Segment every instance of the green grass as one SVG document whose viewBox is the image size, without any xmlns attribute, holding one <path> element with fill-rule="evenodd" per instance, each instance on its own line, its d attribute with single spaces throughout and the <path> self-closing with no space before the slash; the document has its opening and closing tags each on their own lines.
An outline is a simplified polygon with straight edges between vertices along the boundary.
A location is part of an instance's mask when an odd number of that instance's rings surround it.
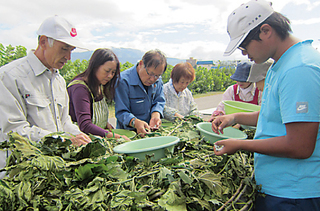
<svg viewBox="0 0 320 211">
<path fill-rule="evenodd" d="M 220 94 L 221 94 L 225 93 L 221 91 L 217 91 L 215 92 L 210 92 L 198 94 L 193 95 L 194 98 L 197 98 L 209 96 Z"/>
</svg>

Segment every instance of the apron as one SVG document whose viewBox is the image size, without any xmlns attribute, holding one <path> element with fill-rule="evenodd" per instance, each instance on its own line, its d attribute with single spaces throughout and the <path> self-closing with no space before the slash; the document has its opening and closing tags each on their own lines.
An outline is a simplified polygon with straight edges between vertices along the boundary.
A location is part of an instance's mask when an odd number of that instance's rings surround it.
<svg viewBox="0 0 320 211">
<path fill-rule="evenodd" d="M 74 80 L 68 84 L 68 88 L 69 87 L 75 84 L 81 84 L 86 86 L 90 93 L 93 101 L 92 106 L 93 110 L 92 119 L 92 123 L 104 129 L 106 128 L 108 122 L 108 118 L 109 112 L 107 102 L 105 98 L 105 96 L 102 100 L 95 102 L 94 97 L 94 96 L 89 88 L 85 82 L 81 80 Z"/>
<path fill-rule="evenodd" d="M 237 93 L 238 84 L 234 84 L 233 87 L 234 91 L 235 101 L 246 102 L 244 103 L 249 103 L 253 104 L 258 105 L 258 100 L 259 92 L 258 88 L 256 88 L 253 99 L 252 101 L 245 101 L 241 100 L 238 94 Z"/>
</svg>

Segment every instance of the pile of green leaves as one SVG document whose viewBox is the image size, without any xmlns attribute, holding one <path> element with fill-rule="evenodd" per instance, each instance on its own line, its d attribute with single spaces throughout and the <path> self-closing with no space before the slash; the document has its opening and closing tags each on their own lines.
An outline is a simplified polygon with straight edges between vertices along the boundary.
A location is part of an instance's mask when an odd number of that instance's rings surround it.
<svg viewBox="0 0 320 211">
<path fill-rule="evenodd" d="M 40 143 L 33 142 L 14 133 L 10 133 L 10 140 L 1 144 L 0 148 L 13 150 L 7 161 L 7 167 L 1 170 L 6 172 L 10 175 L 0 181 L 0 210 L 55 210 L 167 210 L 171 211 L 228 210 L 247 210 L 251 208 L 258 188 L 253 179 L 253 157 L 252 153 L 238 152 L 231 156 L 214 156 L 213 147 L 202 139 L 195 128 L 195 124 L 202 120 L 193 116 L 183 120 L 177 120 L 172 127 L 160 128 L 155 135 L 171 135 L 180 137 L 180 141 L 175 147 L 174 153 L 156 162 L 151 161 L 152 155 L 147 155 L 145 161 L 140 161 L 133 157 L 114 153 L 112 148 L 126 140 L 102 139 L 95 138 L 93 142 L 81 147 L 74 147 L 68 139 L 62 142 L 62 138 L 68 138 L 59 133 L 44 137 Z"/>
</svg>

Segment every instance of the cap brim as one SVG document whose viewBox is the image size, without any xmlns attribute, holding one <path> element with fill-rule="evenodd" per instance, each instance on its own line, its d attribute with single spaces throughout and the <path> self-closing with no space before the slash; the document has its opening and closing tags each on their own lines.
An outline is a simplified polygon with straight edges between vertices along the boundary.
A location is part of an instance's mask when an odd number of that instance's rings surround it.
<svg viewBox="0 0 320 211">
<path fill-rule="evenodd" d="M 237 48 L 246 37 L 249 33 L 250 31 L 230 41 L 223 55 L 226 56 L 230 56 Z"/>
<path fill-rule="evenodd" d="M 234 75 L 230 76 L 230 80 L 231 79 L 238 82 L 245 82 L 247 81 L 243 78 L 237 77 L 239 76 L 232 76 Z"/>
<path fill-rule="evenodd" d="M 90 50 L 84 46 L 84 44 L 79 41 L 74 39 L 65 38 L 63 39 L 57 39 L 57 40 L 67 44 L 71 46 L 85 50 Z"/>
</svg>

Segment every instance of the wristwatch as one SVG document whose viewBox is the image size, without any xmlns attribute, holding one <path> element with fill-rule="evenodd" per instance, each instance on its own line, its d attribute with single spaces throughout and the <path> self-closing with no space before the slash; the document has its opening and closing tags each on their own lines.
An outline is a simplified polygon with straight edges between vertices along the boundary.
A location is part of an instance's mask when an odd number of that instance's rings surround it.
<svg viewBox="0 0 320 211">
<path fill-rule="evenodd" d="M 136 118 L 133 118 L 132 122 L 131 123 L 131 127 L 133 127 L 134 129 L 135 125 L 135 122 Z"/>
</svg>

